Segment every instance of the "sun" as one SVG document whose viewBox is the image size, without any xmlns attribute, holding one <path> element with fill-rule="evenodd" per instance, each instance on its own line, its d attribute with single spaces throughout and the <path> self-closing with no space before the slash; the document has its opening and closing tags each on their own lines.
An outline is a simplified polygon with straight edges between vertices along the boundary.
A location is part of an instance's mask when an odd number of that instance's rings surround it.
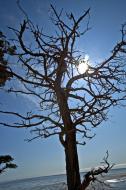
<svg viewBox="0 0 126 190">
<path fill-rule="evenodd" d="M 88 70 L 89 66 L 88 67 L 89 60 L 89 56 L 87 55 L 85 55 L 85 57 L 79 61 L 78 70 L 80 74 L 86 73 L 85 72 Z"/>
</svg>

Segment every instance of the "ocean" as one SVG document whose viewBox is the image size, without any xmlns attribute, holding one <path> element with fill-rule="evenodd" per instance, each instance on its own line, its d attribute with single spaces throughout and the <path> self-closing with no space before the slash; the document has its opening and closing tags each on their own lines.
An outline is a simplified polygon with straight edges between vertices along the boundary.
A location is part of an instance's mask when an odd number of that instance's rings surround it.
<svg viewBox="0 0 126 190">
<path fill-rule="evenodd" d="M 67 190 L 66 181 L 66 175 L 64 174 L 60 174 L 62 175 L 45 176 L 32 178 L 18 180 L 5 182 L 1 182 L 0 185 L 0 190 Z M 105 176 L 102 179 L 106 185 L 105 184 L 104 189 L 124 190 L 126 190 L 126 168 L 124 169 L 113 169 Z M 102 186 L 102 184 L 101 183 L 99 187 L 97 183 L 96 184 L 94 183 L 98 190 L 103 189 Z M 83 177 L 84 173 L 81 173 L 81 177 Z M 90 187 L 89 190 L 94 189 Z"/>
</svg>

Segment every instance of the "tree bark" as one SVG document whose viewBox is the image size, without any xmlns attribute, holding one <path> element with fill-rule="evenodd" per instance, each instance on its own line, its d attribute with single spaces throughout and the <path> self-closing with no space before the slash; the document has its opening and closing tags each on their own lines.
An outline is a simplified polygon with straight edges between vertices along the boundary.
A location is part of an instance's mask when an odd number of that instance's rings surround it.
<svg viewBox="0 0 126 190">
<path fill-rule="evenodd" d="M 79 164 L 77 150 L 76 140 L 76 136 L 75 132 L 71 132 L 73 133 L 66 134 L 65 150 L 66 162 L 66 168 L 67 180 L 68 190 L 80 190 L 81 184 L 80 174 L 79 169 Z"/>
<path fill-rule="evenodd" d="M 67 182 L 68 190 L 80 190 L 81 186 L 81 182 L 79 168 L 79 163 L 77 150 L 76 137 L 76 131 L 73 125 L 70 114 L 69 109 L 67 98 L 63 89 L 57 84 L 61 80 L 57 79 L 57 83 L 55 85 L 56 92 L 58 104 L 59 104 L 60 114 L 61 114 L 64 126 L 63 132 L 65 136 L 64 143 L 62 143 L 62 140 L 60 140 L 63 145 L 65 149 L 66 167 Z"/>
</svg>

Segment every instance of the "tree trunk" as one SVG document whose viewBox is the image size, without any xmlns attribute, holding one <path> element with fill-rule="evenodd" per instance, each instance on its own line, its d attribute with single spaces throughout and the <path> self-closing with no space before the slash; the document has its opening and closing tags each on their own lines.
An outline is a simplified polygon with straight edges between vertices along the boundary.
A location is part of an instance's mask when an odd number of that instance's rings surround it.
<svg viewBox="0 0 126 190">
<path fill-rule="evenodd" d="M 68 104 L 66 95 L 63 89 L 56 83 L 55 86 L 56 91 L 57 99 L 59 106 L 60 110 L 60 114 L 61 114 L 64 126 L 63 134 L 65 135 L 65 141 L 60 135 L 60 141 L 63 145 L 65 149 L 66 165 L 66 170 L 67 180 L 68 190 L 80 190 L 81 186 L 80 174 L 79 169 L 79 164 L 77 151 L 76 138 L 76 132 L 73 126 L 73 124 L 71 118 Z M 56 81 L 59 83 L 60 79 L 59 81 L 58 77 Z"/>
<path fill-rule="evenodd" d="M 68 190 L 80 190 L 81 184 L 80 174 L 79 169 L 79 164 L 77 151 L 76 140 L 76 136 L 75 132 L 69 133 L 70 134 L 66 134 L 66 142 L 65 142 L 66 144 L 65 148 L 66 164 L 66 168 L 67 180 Z"/>
</svg>

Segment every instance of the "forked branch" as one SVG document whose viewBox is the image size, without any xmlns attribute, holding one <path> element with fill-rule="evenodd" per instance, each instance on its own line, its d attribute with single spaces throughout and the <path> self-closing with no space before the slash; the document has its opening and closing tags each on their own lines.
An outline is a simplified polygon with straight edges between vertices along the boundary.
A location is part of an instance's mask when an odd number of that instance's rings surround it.
<svg viewBox="0 0 126 190">
<path fill-rule="evenodd" d="M 91 183 L 96 181 L 99 182 L 98 175 L 99 177 L 99 175 L 103 177 L 103 174 L 107 174 L 109 171 L 114 165 L 115 164 L 110 165 L 110 163 L 108 161 L 109 154 L 107 150 L 106 155 L 107 156 L 103 158 L 103 163 L 102 161 L 103 166 L 99 167 L 95 169 L 95 168 L 85 174 L 84 178 L 82 182 L 81 190 L 85 190 Z"/>
</svg>

